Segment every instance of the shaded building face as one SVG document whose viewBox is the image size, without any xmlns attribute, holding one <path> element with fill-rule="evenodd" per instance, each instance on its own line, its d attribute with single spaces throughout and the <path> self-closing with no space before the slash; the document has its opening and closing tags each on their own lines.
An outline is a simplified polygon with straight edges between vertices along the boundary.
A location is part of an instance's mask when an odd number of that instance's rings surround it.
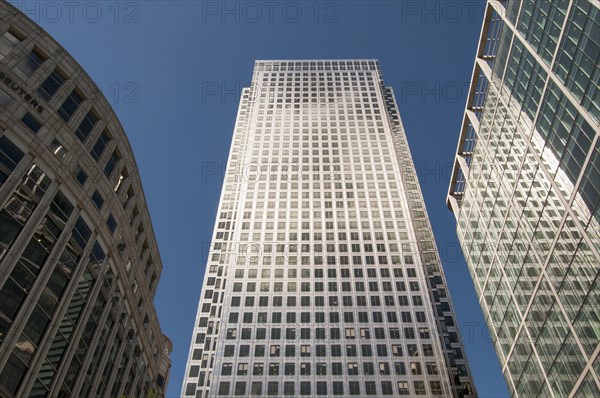
<svg viewBox="0 0 600 398">
<path fill-rule="evenodd" d="M 600 258 L 600 133 L 600 13 L 598 1 L 489 1 L 474 70 L 471 94 L 467 104 L 448 201 L 457 219 L 457 232 L 509 386 L 514 396 L 600 396 L 598 347 L 600 332 L 598 281 Z"/>
<path fill-rule="evenodd" d="M 18 10 L 4 2 L 0 6 L 1 21 L 0 26 L 0 397 L 91 396 L 102 397 L 164 395 L 170 367 L 170 341 L 162 334 L 152 302 L 162 267 L 158 253 L 136 166 L 126 136 L 108 103 L 79 65 L 50 37 Z"/>
<path fill-rule="evenodd" d="M 474 390 L 442 270 L 391 88 L 384 87 L 377 60 L 325 60 L 321 61 L 256 61 L 251 86 L 243 90 L 237 119 L 189 355 L 182 396 L 191 397 L 246 395 L 269 396 L 475 396 Z"/>
</svg>

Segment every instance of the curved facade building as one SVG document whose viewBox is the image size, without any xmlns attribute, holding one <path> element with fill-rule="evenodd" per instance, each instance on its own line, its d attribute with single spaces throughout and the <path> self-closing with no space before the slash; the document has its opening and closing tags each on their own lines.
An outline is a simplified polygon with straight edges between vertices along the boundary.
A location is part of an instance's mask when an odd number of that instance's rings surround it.
<svg viewBox="0 0 600 398">
<path fill-rule="evenodd" d="M 163 397 L 169 375 L 171 342 L 162 333 L 153 304 L 153 300 L 162 267 L 136 164 L 125 133 L 112 109 L 95 84 L 71 56 L 43 30 L 7 3 L 0 2 L 0 138 L 0 397 L 132 397 Z"/>
</svg>

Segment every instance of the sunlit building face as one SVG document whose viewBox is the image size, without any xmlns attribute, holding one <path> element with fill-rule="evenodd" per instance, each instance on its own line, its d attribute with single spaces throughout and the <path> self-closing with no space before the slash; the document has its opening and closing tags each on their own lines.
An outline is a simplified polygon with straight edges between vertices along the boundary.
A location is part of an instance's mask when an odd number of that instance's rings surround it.
<svg viewBox="0 0 600 398">
<path fill-rule="evenodd" d="M 377 60 L 322 60 L 316 61 L 256 61 L 251 86 L 243 90 L 237 119 L 186 370 L 182 396 L 195 397 L 248 395 L 261 396 L 475 396 L 474 390 L 449 295 L 392 90 L 384 85 Z"/>
<path fill-rule="evenodd" d="M 598 348 L 600 339 L 599 294 L 598 277 L 600 270 L 600 93 L 600 12 L 598 1 L 579 0 L 575 1 L 489 1 L 473 75 L 472 88 L 464 118 L 447 204 L 456 216 L 458 235 L 511 392 L 518 397 L 554 396 L 600 396 Z"/>
</svg>

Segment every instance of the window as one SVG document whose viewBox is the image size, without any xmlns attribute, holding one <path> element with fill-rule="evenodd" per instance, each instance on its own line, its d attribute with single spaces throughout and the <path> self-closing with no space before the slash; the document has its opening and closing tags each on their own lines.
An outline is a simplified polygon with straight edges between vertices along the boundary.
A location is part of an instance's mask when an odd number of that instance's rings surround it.
<svg viewBox="0 0 600 398">
<path fill-rule="evenodd" d="M 343 382 L 339 381 L 335 381 L 332 383 L 333 395 L 344 395 Z"/>
<path fill-rule="evenodd" d="M 73 90 L 65 100 L 59 109 L 58 112 L 65 122 L 69 121 L 83 100 L 82 96 L 76 91 L 78 90 Z"/>
<path fill-rule="evenodd" d="M 301 363 L 300 366 L 300 374 L 303 375 L 311 375 L 311 363 Z"/>
<path fill-rule="evenodd" d="M 104 172 L 107 177 L 110 177 L 112 174 L 116 165 L 120 159 L 120 156 L 116 150 L 111 154 L 111 155 L 108 160 L 104 169 Z"/>
<path fill-rule="evenodd" d="M 253 368 L 253 375 L 258 376 L 263 375 L 264 371 L 264 364 L 262 363 L 254 363 Z"/>
<path fill-rule="evenodd" d="M 270 348 L 270 356 L 273 357 L 279 357 L 280 355 L 280 346 L 278 345 L 271 345 Z M 273 331 L 272 329 L 271 337 L 273 340 Z"/>
<path fill-rule="evenodd" d="M 295 374 L 295 364 L 293 363 L 285 363 L 284 366 L 284 374 L 290 376 L 296 375 Z"/>
<path fill-rule="evenodd" d="M 45 60 L 45 58 L 38 50 L 34 48 L 29 54 L 18 63 L 14 70 L 17 75 L 26 80 L 32 75 Z"/>
<path fill-rule="evenodd" d="M 327 364 L 325 363 L 317 363 L 316 366 L 316 374 L 320 376 L 324 376 L 327 375 Z"/>
<path fill-rule="evenodd" d="M 95 160 L 98 160 L 101 156 L 106 147 L 110 141 L 111 139 L 107 132 L 106 131 L 102 131 L 90 153 Z"/>
<path fill-rule="evenodd" d="M 317 395 L 327 395 L 327 382 L 325 382 L 319 381 L 321 382 L 317 382 L 316 385 Z"/>
<path fill-rule="evenodd" d="M 280 367 L 278 363 L 270 363 L 269 366 L 269 375 L 273 376 L 274 375 L 279 375 L 279 371 Z"/>
<path fill-rule="evenodd" d="M 244 340 L 250 340 L 251 338 L 251 329 L 249 328 L 243 328 L 242 330 L 241 339 Z"/>
<path fill-rule="evenodd" d="M 3 184 L 6 180 L 11 172 L 16 168 L 17 164 L 21 161 L 25 154 L 10 140 L 5 136 L 0 136 L 0 184 Z M 9 170 L 9 173 L 5 172 Z"/>
<path fill-rule="evenodd" d="M 62 85 L 64 83 L 65 79 L 61 73 L 56 70 L 54 70 L 45 80 L 38 89 L 38 93 L 39 93 L 41 97 L 48 101 L 52 98 Z"/>
<path fill-rule="evenodd" d="M 80 124 L 75 133 L 78 138 L 81 142 L 85 142 L 91 131 L 98 120 L 93 111 L 89 111 L 83 119 Z M 100 153 L 101 155 L 101 150 Z"/>
<path fill-rule="evenodd" d="M 6 107 L 12 103 L 13 99 L 9 94 L 4 91 L 5 90 L 0 89 L 0 106 L 2 106 Z"/>
<path fill-rule="evenodd" d="M 347 366 L 348 375 L 358 375 L 358 364 L 355 362 L 349 362 Z"/>
<path fill-rule="evenodd" d="M 101 195 L 97 190 L 95 190 L 92 196 L 92 199 L 96 206 L 99 211 L 102 207 L 104 202 L 104 200 Z"/>
<path fill-rule="evenodd" d="M 423 344 L 422 347 L 422 351 L 424 356 L 433 356 L 433 349 L 431 344 Z"/>
<path fill-rule="evenodd" d="M 360 395 L 360 385 L 358 381 L 350 381 L 349 384 L 349 394 L 352 395 Z"/>
<path fill-rule="evenodd" d="M 399 381 L 398 384 L 398 394 L 401 395 L 409 395 L 410 393 L 408 381 Z"/>
<path fill-rule="evenodd" d="M 115 232 L 114 231 L 116 228 L 117 224 L 112 214 L 110 214 L 106 222 L 108 227 L 111 232 Z"/>
<path fill-rule="evenodd" d="M 386 357 L 388 356 L 387 351 L 387 346 L 384 344 L 378 344 L 377 347 L 377 355 L 380 357 Z"/>
<path fill-rule="evenodd" d="M 220 382 L 218 392 L 219 395 L 229 395 L 230 383 L 231 382 Z"/>
<path fill-rule="evenodd" d="M 252 382 L 251 389 L 251 395 L 261 395 L 262 393 L 262 382 Z"/>
<path fill-rule="evenodd" d="M 224 375 L 231 375 L 232 373 L 232 364 L 230 363 L 224 363 L 221 370 L 221 374 Z"/>
<path fill-rule="evenodd" d="M 414 381 L 415 396 L 416 395 L 426 395 L 426 390 L 424 381 Z"/>
<path fill-rule="evenodd" d="M 286 345 L 285 348 L 285 356 L 288 357 L 295 357 L 295 346 L 293 345 Z"/>
<path fill-rule="evenodd" d="M 30 113 L 26 112 L 21 119 L 24 125 L 28 127 L 33 133 L 37 133 L 41 128 L 42 127 L 42 123 Z"/>
<path fill-rule="evenodd" d="M 300 395 L 311 395 L 311 382 L 300 382 Z"/>
<path fill-rule="evenodd" d="M 294 395 L 295 383 L 293 382 L 284 382 L 284 395 Z"/>
<path fill-rule="evenodd" d="M 442 388 L 441 386 L 441 382 L 437 381 L 430 381 L 431 393 L 433 395 L 439 395 L 443 394 Z"/>
<path fill-rule="evenodd" d="M 302 345 L 301 348 L 301 356 L 304 357 L 310 357 L 311 355 L 311 346 L 309 345 Z"/>
<path fill-rule="evenodd" d="M 379 374 L 382 375 L 390 375 L 390 370 L 389 363 L 387 362 L 380 362 L 379 365 Z"/>
<path fill-rule="evenodd" d="M 19 39 L 9 30 L 4 33 L 0 38 L 0 61 L 5 57 L 19 44 L 21 40 Z"/>
<path fill-rule="evenodd" d="M 242 382 L 236 382 L 235 387 L 235 395 L 239 396 L 240 395 L 245 395 L 246 389 L 246 382 Z"/>
<path fill-rule="evenodd" d="M 376 395 L 376 385 L 374 381 L 365 381 L 365 392 L 367 396 L 372 396 Z"/>
<path fill-rule="evenodd" d="M 427 362 L 426 364 L 427 374 L 432 375 L 437 375 L 438 373 L 437 364 L 434 362 Z"/>
<path fill-rule="evenodd" d="M 49 148 L 53 154 L 57 156 L 58 158 L 63 159 L 65 158 L 67 152 L 63 145 L 56 139 L 53 139 L 49 146 Z"/>
<path fill-rule="evenodd" d="M 404 362 L 395 362 L 394 365 L 395 374 L 398 375 L 405 375 L 406 373 L 406 367 Z"/>
<path fill-rule="evenodd" d="M 411 373 L 413 375 L 421 375 L 422 373 L 421 364 L 418 362 L 412 362 L 410 363 Z"/>
<path fill-rule="evenodd" d="M 27 366 L 19 360 L 15 354 L 11 354 L 0 376 L 0 385 L 5 389 L 11 393 L 15 395 L 27 370 Z"/>
<path fill-rule="evenodd" d="M 280 394 L 279 393 L 278 382 L 276 381 L 272 382 L 268 382 L 267 394 L 270 395 L 276 396 Z"/>
</svg>

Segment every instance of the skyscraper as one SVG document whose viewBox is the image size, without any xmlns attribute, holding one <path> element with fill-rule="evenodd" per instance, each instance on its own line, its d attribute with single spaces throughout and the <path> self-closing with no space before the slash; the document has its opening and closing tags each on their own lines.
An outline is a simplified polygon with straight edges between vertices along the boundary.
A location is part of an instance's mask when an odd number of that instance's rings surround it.
<svg viewBox="0 0 600 398">
<path fill-rule="evenodd" d="M 392 90 L 384 85 L 377 60 L 256 61 L 251 86 L 243 89 L 207 265 L 182 392 L 187 397 L 238 396 L 378 396 L 415 395 L 458 397 L 475 395 L 450 298 Z"/>
<path fill-rule="evenodd" d="M 127 137 L 109 103 L 79 64 L 42 29 L 11 5 L 1 0 L 0 8 L 0 397 L 164 397 L 170 369 L 171 342 L 162 332 L 153 304 L 153 300 L 162 267 L 136 164 Z"/>
<path fill-rule="evenodd" d="M 457 232 L 509 387 L 515 397 L 600 397 L 600 311 L 597 306 L 600 301 L 600 140 L 600 2 L 591 0 L 545 1 L 489 1 L 487 7 L 448 197 L 448 205 L 457 219 Z"/>
</svg>

